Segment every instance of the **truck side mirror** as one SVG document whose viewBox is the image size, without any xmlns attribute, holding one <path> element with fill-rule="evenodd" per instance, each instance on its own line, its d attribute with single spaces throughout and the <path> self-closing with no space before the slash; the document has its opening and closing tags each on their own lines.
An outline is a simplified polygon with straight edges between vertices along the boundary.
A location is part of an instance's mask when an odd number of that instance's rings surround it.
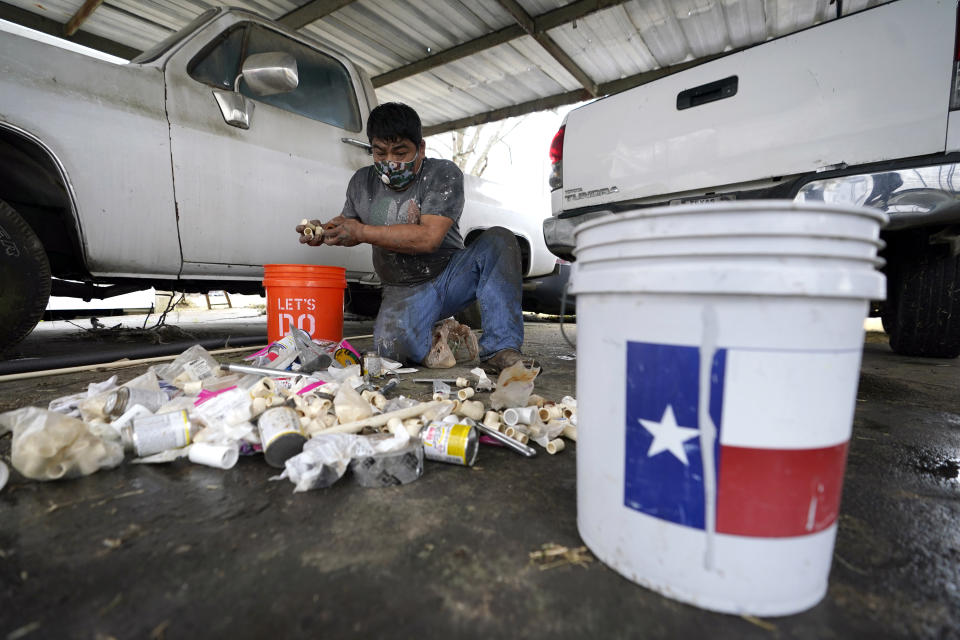
<svg viewBox="0 0 960 640">
<path fill-rule="evenodd" d="M 299 80 L 297 63 L 295 58 L 290 54 L 282 52 L 269 52 L 250 55 L 244 61 L 241 72 L 235 83 L 235 91 L 237 90 L 241 76 L 252 91 L 258 95 L 265 96 L 288 92 L 297 88 Z"/>
<path fill-rule="evenodd" d="M 268 52 L 251 55 L 245 59 L 240 73 L 235 79 L 233 92 L 214 89 L 213 93 L 226 123 L 242 129 L 248 129 L 255 104 L 239 93 L 239 85 L 241 78 L 255 94 L 265 96 L 288 92 L 297 88 L 299 81 L 297 61 L 292 55 L 282 52 Z"/>
</svg>

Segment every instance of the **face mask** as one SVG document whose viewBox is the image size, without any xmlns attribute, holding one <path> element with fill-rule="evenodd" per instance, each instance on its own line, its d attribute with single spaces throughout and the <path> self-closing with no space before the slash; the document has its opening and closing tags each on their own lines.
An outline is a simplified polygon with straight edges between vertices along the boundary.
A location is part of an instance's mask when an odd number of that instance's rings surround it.
<svg viewBox="0 0 960 640">
<path fill-rule="evenodd" d="M 381 181 L 387 186 L 394 189 L 402 189 L 415 179 L 416 175 L 414 168 L 419 153 L 418 151 L 413 160 L 408 162 L 374 161 L 374 168 L 380 176 Z"/>
</svg>

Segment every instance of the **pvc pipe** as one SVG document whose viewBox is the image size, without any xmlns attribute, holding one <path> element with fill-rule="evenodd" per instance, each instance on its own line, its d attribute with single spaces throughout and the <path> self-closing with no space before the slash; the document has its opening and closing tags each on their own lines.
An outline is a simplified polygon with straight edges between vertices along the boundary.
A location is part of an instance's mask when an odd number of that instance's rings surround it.
<svg viewBox="0 0 960 640">
<path fill-rule="evenodd" d="M 174 358 L 191 346 L 199 344 L 208 350 L 215 349 L 226 344 L 241 345 L 243 351 L 252 346 L 264 345 L 265 336 L 247 336 L 238 338 L 218 338 L 176 343 L 140 345 L 125 345 L 122 351 L 112 354 L 99 350 L 93 353 L 78 353 L 40 358 L 23 358 L 0 362 L 0 382 L 19 378 L 6 377 L 16 374 L 31 373 L 42 375 L 54 375 L 98 368 L 104 366 L 116 366 L 123 367 Z M 110 358 L 123 358 L 130 355 L 142 357 L 138 360 L 110 361 Z M 26 378 L 37 376 L 22 376 Z"/>
<path fill-rule="evenodd" d="M 225 445 L 219 445 L 207 443 L 195 443 L 190 446 L 188 454 L 188 458 L 191 462 L 225 470 L 235 466 L 239 457 L 239 451 L 237 446 Z"/>
<path fill-rule="evenodd" d="M 439 401 L 434 401 L 420 404 L 416 406 L 376 415 L 361 420 L 338 425 L 322 431 L 321 433 L 357 433 L 365 427 L 377 427 L 385 425 L 392 418 L 406 419 L 418 417 L 441 404 Z"/>
<path fill-rule="evenodd" d="M 546 447 L 548 454 L 553 455 L 565 449 L 565 444 L 561 437 L 553 440 L 549 441 Z"/>
<path fill-rule="evenodd" d="M 475 390 L 470 387 L 465 387 L 467 388 L 462 388 L 458 391 L 457 396 L 461 401 L 465 401 L 471 398 L 475 395 Z"/>
</svg>

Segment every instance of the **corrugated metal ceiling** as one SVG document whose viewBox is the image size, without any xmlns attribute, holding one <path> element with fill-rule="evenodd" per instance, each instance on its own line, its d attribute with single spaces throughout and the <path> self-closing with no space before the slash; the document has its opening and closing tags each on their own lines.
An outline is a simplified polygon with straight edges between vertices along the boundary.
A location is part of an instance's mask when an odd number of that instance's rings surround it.
<svg viewBox="0 0 960 640">
<path fill-rule="evenodd" d="M 627 88 L 662 75 L 668 69 L 802 29 L 837 17 L 837 0 L 444 0 L 234 0 L 231 4 L 283 22 L 348 55 L 373 77 L 380 101 L 399 100 L 412 104 L 433 132 L 567 104 Z M 124 53 L 148 49 L 217 3 L 194 0 L 106 0 L 83 23 L 75 40 L 107 50 Z M 8 0 L 0 3 L 0 17 L 47 31 L 62 29 L 84 5 L 84 0 Z M 843 0 L 844 16 L 889 0 Z"/>
</svg>

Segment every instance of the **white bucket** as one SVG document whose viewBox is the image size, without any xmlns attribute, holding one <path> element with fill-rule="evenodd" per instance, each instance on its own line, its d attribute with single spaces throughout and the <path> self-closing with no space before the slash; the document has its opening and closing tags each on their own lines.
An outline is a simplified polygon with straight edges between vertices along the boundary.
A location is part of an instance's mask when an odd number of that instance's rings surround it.
<svg viewBox="0 0 960 640">
<path fill-rule="evenodd" d="M 862 243 L 825 261 L 817 258 L 823 238 L 808 237 L 808 252 L 797 246 L 795 259 L 775 259 L 778 238 L 760 255 L 749 241 L 740 255 L 709 256 L 671 243 L 677 254 L 652 261 L 596 255 L 592 261 L 580 253 L 572 275 L 572 292 L 578 296 L 578 528 L 585 542 L 600 559 L 628 578 L 663 594 L 708 609 L 740 614 L 787 615 L 814 606 L 826 592 L 835 534 L 847 445 L 851 430 L 868 301 L 884 297 L 884 277 L 872 268 L 883 213 L 815 207 L 810 215 L 835 228 L 851 217 L 868 221 L 875 229 L 861 229 Z M 656 241 L 649 217 L 671 222 L 657 227 L 710 242 L 703 221 L 722 235 L 730 235 L 724 218 L 762 220 L 751 233 L 772 237 L 785 234 L 795 246 L 790 220 L 769 214 L 778 204 L 751 202 L 649 209 L 592 221 L 577 229 L 578 252 L 584 238 L 597 245 L 631 244 L 638 235 Z"/>
</svg>

